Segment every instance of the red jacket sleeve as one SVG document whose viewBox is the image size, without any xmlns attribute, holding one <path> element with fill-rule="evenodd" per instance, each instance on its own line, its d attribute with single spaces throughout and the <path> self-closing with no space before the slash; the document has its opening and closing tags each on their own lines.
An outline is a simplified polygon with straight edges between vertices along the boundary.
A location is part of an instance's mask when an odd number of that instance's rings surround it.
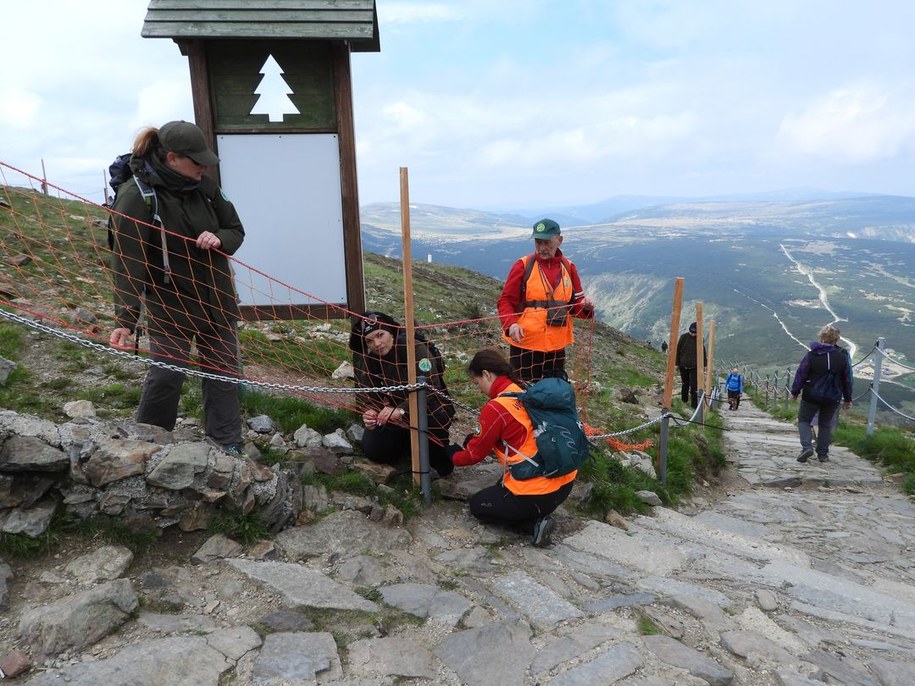
<svg viewBox="0 0 915 686">
<path fill-rule="evenodd" d="M 512 266 L 497 303 L 497 308 L 502 328 L 506 332 L 511 325 L 517 322 L 521 311 L 521 289 L 525 268 L 523 260 L 519 258 Z"/>
<path fill-rule="evenodd" d="M 581 303 L 584 297 L 584 294 L 577 268 L 573 263 L 569 262 L 570 272 L 573 290 L 572 306 L 570 314 L 576 318 L 591 319 L 595 316 L 593 307 L 584 307 Z"/>
<path fill-rule="evenodd" d="M 465 449 L 456 453 L 453 457 L 454 466 L 468 466 L 480 462 L 493 452 L 499 441 L 504 440 L 513 445 L 521 445 L 524 439 L 526 430 L 502 405 L 496 402 L 490 401 L 481 410 L 479 420 L 480 433 L 472 438 Z"/>
</svg>

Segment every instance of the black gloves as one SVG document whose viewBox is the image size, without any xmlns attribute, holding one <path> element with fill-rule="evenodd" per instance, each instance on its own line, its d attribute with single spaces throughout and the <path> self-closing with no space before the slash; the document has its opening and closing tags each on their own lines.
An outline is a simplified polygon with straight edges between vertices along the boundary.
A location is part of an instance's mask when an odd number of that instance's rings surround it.
<svg viewBox="0 0 915 686">
<path fill-rule="evenodd" d="M 473 438 L 477 435 L 476 434 L 472 432 L 468 434 L 467 434 L 462 444 L 465 449 L 472 438 Z"/>
<path fill-rule="evenodd" d="M 449 459 L 453 460 L 455 454 L 463 450 L 463 447 L 457 444 L 451 443 L 447 446 L 447 452 Z"/>
</svg>

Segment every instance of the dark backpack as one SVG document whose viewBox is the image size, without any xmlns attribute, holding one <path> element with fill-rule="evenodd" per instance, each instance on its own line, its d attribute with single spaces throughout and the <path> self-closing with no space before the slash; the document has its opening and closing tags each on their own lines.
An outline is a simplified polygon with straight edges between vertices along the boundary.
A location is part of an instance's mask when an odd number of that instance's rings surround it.
<svg viewBox="0 0 915 686">
<path fill-rule="evenodd" d="M 108 169 L 109 177 L 109 184 L 114 193 L 109 202 L 104 203 L 104 207 L 111 208 L 117 195 L 118 188 L 123 184 L 133 178 L 150 212 L 152 223 L 161 227 L 161 220 L 158 213 L 158 199 L 154 189 L 133 174 L 129 164 L 132 154 L 126 153 L 117 156 Z M 114 227 L 113 216 L 109 213 L 108 222 L 108 241 L 109 249 L 114 249 Z"/>
<path fill-rule="evenodd" d="M 522 455 L 524 459 L 509 468 L 514 479 L 523 480 L 539 476 L 550 478 L 560 477 L 580 468 L 588 457 L 590 446 L 579 418 L 572 385 L 567 380 L 557 377 L 546 377 L 536 382 L 522 392 L 499 394 L 506 397 L 517 397 L 527 411 L 534 429 L 537 451 L 533 456 Z M 506 450 L 515 450 L 510 445 Z"/>
<path fill-rule="evenodd" d="M 131 157 L 131 152 L 117 156 L 109 168 L 109 184 L 115 193 L 110 202 L 106 202 L 104 206 L 109 209 L 113 206 L 119 187 L 133 179 L 150 213 L 151 224 L 161 229 L 160 233 L 164 275 L 164 282 L 167 286 L 170 282 L 170 269 L 167 245 L 163 222 L 159 214 L 159 207 L 158 198 L 154 189 L 148 184 L 133 174 L 129 164 Z M 107 237 L 109 249 L 114 249 L 115 238 L 114 233 L 115 228 L 113 215 L 109 213 L 107 225 L 108 231 Z"/>
<path fill-rule="evenodd" d="M 831 352 L 826 352 L 827 370 L 825 374 L 808 383 L 807 391 L 804 399 L 815 404 L 832 404 L 837 403 L 843 399 L 839 373 L 832 370 L 831 363 Z"/>
</svg>

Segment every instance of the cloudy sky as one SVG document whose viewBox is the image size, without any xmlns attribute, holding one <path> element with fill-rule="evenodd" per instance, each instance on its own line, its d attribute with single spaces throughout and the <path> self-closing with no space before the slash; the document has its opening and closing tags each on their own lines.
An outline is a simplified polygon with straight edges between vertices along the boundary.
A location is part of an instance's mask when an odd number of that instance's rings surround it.
<svg viewBox="0 0 915 686">
<path fill-rule="evenodd" d="M 352 55 L 360 197 L 362 204 L 399 199 L 399 167 L 409 167 L 412 201 L 476 209 L 577 205 L 628 194 L 695 197 L 799 188 L 915 195 L 915 2 L 908 0 L 484 0 L 377 0 L 382 52 Z M 117 153 L 127 150 L 138 128 L 179 118 L 193 119 L 187 63 L 171 40 L 139 37 L 148 0 L 35 0 L 3 3 L 3 69 L 0 85 L 0 161 L 40 176 L 43 159 L 51 182 L 92 200 L 102 199 L 102 171 Z"/>
</svg>

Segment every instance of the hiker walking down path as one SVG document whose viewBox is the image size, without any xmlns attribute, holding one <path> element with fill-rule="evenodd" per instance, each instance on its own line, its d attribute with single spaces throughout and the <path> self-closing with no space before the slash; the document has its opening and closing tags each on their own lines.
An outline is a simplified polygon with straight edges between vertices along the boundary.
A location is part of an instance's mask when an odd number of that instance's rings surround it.
<svg viewBox="0 0 915 686">
<path fill-rule="evenodd" d="M 833 325 L 826 325 L 819 332 L 817 342 L 811 343 L 810 348 L 798 366 L 791 389 L 792 400 L 801 396 L 797 420 L 801 451 L 797 458 L 798 462 L 804 463 L 815 454 L 820 462 L 828 461 L 833 427 L 833 419 L 839 408 L 840 402 L 844 400 L 844 410 L 852 407 L 852 363 L 847 350 L 838 346 L 841 331 Z M 812 419 L 818 417 L 817 423 L 819 429 L 815 445 L 812 430 Z"/>
</svg>

